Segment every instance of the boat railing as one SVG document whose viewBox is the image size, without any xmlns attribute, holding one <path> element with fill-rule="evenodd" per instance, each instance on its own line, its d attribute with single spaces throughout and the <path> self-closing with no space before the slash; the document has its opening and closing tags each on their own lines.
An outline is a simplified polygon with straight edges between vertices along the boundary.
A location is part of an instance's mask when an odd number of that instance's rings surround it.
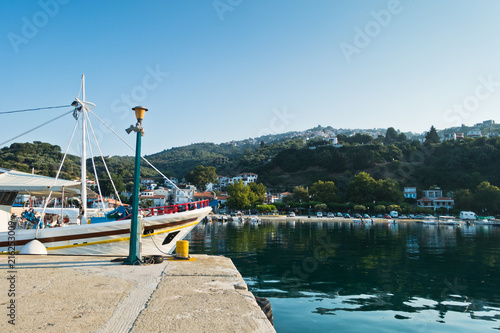
<svg viewBox="0 0 500 333">
<path fill-rule="evenodd" d="M 209 199 L 193 202 L 183 203 L 174 205 L 164 206 L 145 208 L 139 209 L 139 214 L 145 217 L 157 216 L 182 212 L 204 208 L 209 206 Z M 120 219 L 121 220 L 130 218 L 132 214 Z"/>
</svg>

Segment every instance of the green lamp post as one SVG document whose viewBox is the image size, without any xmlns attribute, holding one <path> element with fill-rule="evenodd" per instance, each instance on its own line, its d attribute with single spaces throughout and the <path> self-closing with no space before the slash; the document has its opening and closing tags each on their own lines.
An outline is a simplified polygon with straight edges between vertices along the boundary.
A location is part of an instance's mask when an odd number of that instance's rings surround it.
<svg viewBox="0 0 500 333">
<path fill-rule="evenodd" d="M 142 126 L 142 121 L 144 118 L 145 113 L 148 109 L 141 106 L 137 106 L 132 109 L 133 111 L 134 109 L 137 120 L 137 124 L 134 126 L 131 125 L 126 131 L 129 135 L 133 131 L 137 133 L 135 157 L 134 182 L 132 196 L 133 196 L 131 225 L 130 230 L 130 234 L 129 255 L 123 264 L 133 265 L 139 263 L 141 260 L 141 254 L 140 252 L 141 248 L 140 244 L 141 236 L 141 228 L 138 219 L 139 192 L 140 176 L 141 146 L 141 138 L 144 134 L 144 130 Z"/>
</svg>

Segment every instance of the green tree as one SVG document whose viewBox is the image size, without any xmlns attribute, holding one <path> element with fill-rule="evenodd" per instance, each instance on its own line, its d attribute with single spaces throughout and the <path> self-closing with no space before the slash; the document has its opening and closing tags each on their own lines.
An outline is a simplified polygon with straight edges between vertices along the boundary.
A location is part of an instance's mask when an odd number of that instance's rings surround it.
<svg viewBox="0 0 500 333">
<path fill-rule="evenodd" d="M 314 207 L 317 212 L 322 212 L 326 210 L 327 209 L 327 205 L 323 203 L 319 204 L 316 204 Z"/>
<path fill-rule="evenodd" d="M 401 207 L 398 205 L 389 205 L 387 208 L 387 210 L 392 211 L 402 212 L 401 211 Z"/>
<path fill-rule="evenodd" d="M 386 209 L 386 206 L 384 205 L 376 205 L 374 208 L 377 213 L 385 213 Z"/>
<path fill-rule="evenodd" d="M 375 194 L 377 183 L 368 173 L 364 172 L 359 172 L 349 183 L 347 187 L 347 197 L 350 202 L 359 203 L 368 202 L 372 202 L 375 198 Z"/>
<path fill-rule="evenodd" d="M 500 188 L 496 186 L 492 185 L 488 181 L 483 181 L 478 185 L 474 194 L 474 200 L 476 208 L 479 212 L 486 214 L 495 213 L 499 212 L 500 204 Z"/>
<path fill-rule="evenodd" d="M 310 189 L 311 198 L 315 201 L 318 201 L 324 203 L 328 203 L 335 202 L 337 195 L 338 190 L 334 182 L 330 181 L 324 182 L 320 180 L 314 183 Z"/>
<path fill-rule="evenodd" d="M 425 138 L 425 142 L 426 144 L 439 143 L 440 141 L 439 136 L 434 126 L 431 126 L 431 128 L 429 132 L 427 134 Z"/>
<path fill-rule="evenodd" d="M 365 206 L 361 205 L 356 205 L 353 207 L 354 211 L 355 211 L 359 213 L 361 213 L 365 212 L 367 208 Z"/>
<path fill-rule="evenodd" d="M 254 207 L 259 204 L 261 204 L 265 201 L 266 195 L 266 188 L 263 184 L 251 182 L 248 186 L 250 190 L 250 193 L 248 194 L 251 206 Z"/>
<path fill-rule="evenodd" d="M 228 207 L 235 209 L 248 209 L 260 205 L 264 202 L 266 193 L 266 188 L 263 184 L 251 183 L 247 186 L 244 185 L 243 181 L 239 180 L 238 181 L 228 186 L 227 190 L 229 197 L 227 201 Z"/>
<path fill-rule="evenodd" d="M 109 178 L 102 176 L 103 177 L 99 177 L 99 185 L 103 196 L 110 196 L 111 194 L 115 194 L 114 188 L 112 183 Z M 113 181 L 113 182 L 118 193 L 118 194 L 126 190 L 124 183 L 122 178 L 118 177 L 114 176 L 116 177 L 112 177 Z M 98 193 L 98 189 L 96 188 L 95 187 L 94 192 Z"/>
<path fill-rule="evenodd" d="M 386 134 L 384 140 L 384 144 L 389 145 L 387 144 L 392 144 L 398 141 L 398 134 L 396 130 L 392 127 L 389 127 L 386 132 Z"/>
<path fill-rule="evenodd" d="M 247 209 L 251 207 L 251 203 L 249 197 L 250 187 L 244 185 L 243 181 L 239 180 L 232 184 L 227 187 L 227 192 L 229 196 L 227 200 L 227 204 L 229 208 L 236 209 Z"/>
<path fill-rule="evenodd" d="M 304 202 L 309 201 L 309 193 L 308 189 L 303 187 L 304 186 L 296 186 L 293 191 L 293 200 L 297 202 L 301 202 L 300 201 Z"/>
<path fill-rule="evenodd" d="M 185 179 L 189 182 L 196 186 L 199 191 L 205 191 L 207 184 L 212 183 L 216 183 L 218 180 L 218 176 L 217 176 L 215 167 L 204 167 L 203 165 L 199 165 L 185 175 Z"/>
<path fill-rule="evenodd" d="M 466 211 L 470 211 L 474 209 L 474 197 L 470 190 L 468 189 L 460 189 L 455 191 L 453 196 L 454 202 L 454 207 L 460 210 Z"/>
<path fill-rule="evenodd" d="M 256 208 L 258 212 L 263 213 L 270 213 L 276 211 L 276 206 L 274 205 L 270 205 L 264 204 L 266 205 L 257 205 Z"/>
<path fill-rule="evenodd" d="M 401 133 L 398 136 L 397 141 L 400 142 L 404 142 L 408 140 L 407 136 L 405 135 L 407 134 Z"/>
<path fill-rule="evenodd" d="M 376 182 L 375 195 L 375 201 L 385 201 L 395 203 L 402 203 L 404 200 L 404 195 L 400 188 L 399 183 L 395 180 L 391 178 L 386 178 L 388 179 L 382 180 L 382 179 Z"/>
<path fill-rule="evenodd" d="M 154 201 L 150 199 L 140 199 L 139 202 L 139 208 L 144 208 L 153 207 L 154 205 Z"/>
</svg>

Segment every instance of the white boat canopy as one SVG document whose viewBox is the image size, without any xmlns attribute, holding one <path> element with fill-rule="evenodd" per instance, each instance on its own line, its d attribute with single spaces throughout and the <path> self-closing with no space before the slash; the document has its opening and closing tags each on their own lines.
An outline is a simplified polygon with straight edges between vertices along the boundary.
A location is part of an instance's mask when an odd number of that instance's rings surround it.
<svg viewBox="0 0 500 333">
<path fill-rule="evenodd" d="M 29 194 L 35 196 L 47 196 L 52 191 L 52 196 L 61 197 L 63 191 L 64 191 L 64 197 L 79 196 L 81 191 L 81 182 L 59 179 L 55 180 L 55 178 L 31 174 L 13 170 L 4 169 L 0 168 L 0 191 L 16 191 L 22 194 Z"/>
</svg>

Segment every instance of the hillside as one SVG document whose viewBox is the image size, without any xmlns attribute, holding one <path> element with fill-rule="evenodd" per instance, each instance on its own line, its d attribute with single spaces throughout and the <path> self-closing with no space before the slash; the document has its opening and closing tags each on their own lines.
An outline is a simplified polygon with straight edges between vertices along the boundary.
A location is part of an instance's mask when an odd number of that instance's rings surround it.
<svg viewBox="0 0 500 333">
<path fill-rule="evenodd" d="M 416 138 L 424 138 L 413 133 L 400 133 L 391 128 L 387 130 L 377 129 L 361 131 L 336 129 L 320 126 L 302 132 L 293 132 L 219 144 L 209 143 L 198 143 L 166 150 L 146 157 L 163 173 L 180 179 L 197 165 L 215 166 L 218 174 L 233 176 L 241 172 L 254 172 L 259 174 L 259 181 L 271 189 L 280 190 L 290 190 L 299 185 L 310 186 L 317 180 L 333 180 L 342 192 L 350 179 L 356 174 L 362 171 L 368 172 L 376 179 L 392 178 L 398 180 L 401 186 L 416 186 L 423 188 L 433 185 L 441 186 L 446 192 L 462 188 L 472 188 L 482 181 L 488 181 L 494 185 L 500 185 L 499 167 L 500 157 L 499 137 L 446 141 L 436 144 L 423 144 Z M 33 169 L 38 174 L 55 176 L 63 155 L 60 147 L 36 141 L 32 143 L 15 143 L 0 150 L 0 167 L 29 172 Z M 120 179 L 126 184 L 132 180 L 134 161 L 132 157 L 113 156 L 105 159 L 115 179 Z M 79 157 L 69 155 L 61 173 L 62 178 L 79 179 Z M 437 131 L 442 135 L 452 132 L 464 132 L 479 128 L 484 134 L 500 132 L 500 126 L 485 122 L 484 126 L 462 127 Z M 161 177 L 143 163 L 141 177 Z M 336 131 L 340 146 L 331 146 L 325 139 L 334 135 Z M 101 179 L 104 171 L 100 158 L 94 158 Z M 92 162 L 87 160 L 88 170 L 92 170 Z"/>
</svg>

